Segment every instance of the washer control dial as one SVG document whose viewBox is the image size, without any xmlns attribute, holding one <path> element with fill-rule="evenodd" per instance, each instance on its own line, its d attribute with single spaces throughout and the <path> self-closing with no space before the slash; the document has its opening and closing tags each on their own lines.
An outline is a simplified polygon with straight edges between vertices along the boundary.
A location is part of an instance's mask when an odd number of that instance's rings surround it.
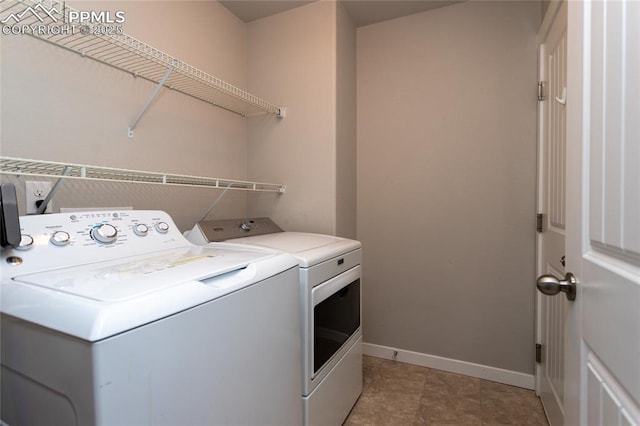
<svg viewBox="0 0 640 426">
<path fill-rule="evenodd" d="M 166 234 L 169 230 L 170 227 L 169 226 L 166 222 L 158 222 L 157 224 L 156 222 L 155 228 L 157 231 L 158 232 L 162 234 Z"/>
<path fill-rule="evenodd" d="M 149 229 L 147 225 L 138 223 L 140 224 L 136 224 L 133 226 L 133 230 L 135 234 L 135 235 L 142 236 L 146 236 L 148 233 Z"/>
<path fill-rule="evenodd" d="M 103 243 L 107 244 L 112 243 L 116 241 L 118 232 L 116 228 L 112 225 L 108 224 L 102 224 L 94 226 L 91 230 L 91 237 L 97 241 Z"/>
<path fill-rule="evenodd" d="M 20 245 L 13 247 L 17 250 L 24 251 L 31 249 L 33 246 L 34 240 L 31 236 L 26 234 L 22 234 L 21 236 L 21 240 L 19 244 Z"/>
<path fill-rule="evenodd" d="M 68 232 L 62 231 L 57 231 L 52 234 L 50 238 L 50 242 L 54 245 L 59 246 L 64 246 L 70 243 L 71 239 L 71 237 Z M 22 245 L 22 240 L 21 243 Z"/>
<path fill-rule="evenodd" d="M 245 222 L 242 222 L 239 227 L 240 227 L 241 230 L 247 232 L 251 230 L 251 225 Z"/>
</svg>

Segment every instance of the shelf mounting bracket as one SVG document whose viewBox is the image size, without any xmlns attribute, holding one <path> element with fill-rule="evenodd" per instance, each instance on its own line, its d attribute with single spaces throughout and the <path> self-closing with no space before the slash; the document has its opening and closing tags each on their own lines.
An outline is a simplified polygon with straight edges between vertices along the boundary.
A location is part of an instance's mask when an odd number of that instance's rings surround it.
<svg viewBox="0 0 640 426">
<path fill-rule="evenodd" d="M 146 112 L 155 98 L 156 98 L 162 88 L 172 73 L 175 68 L 175 64 L 171 66 L 169 66 L 165 74 L 158 84 L 141 110 L 135 118 L 131 123 L 128 128 L 128 137 L 133 139 L 133 132 L 138 123 L 142 117 Z"/>
</svg>

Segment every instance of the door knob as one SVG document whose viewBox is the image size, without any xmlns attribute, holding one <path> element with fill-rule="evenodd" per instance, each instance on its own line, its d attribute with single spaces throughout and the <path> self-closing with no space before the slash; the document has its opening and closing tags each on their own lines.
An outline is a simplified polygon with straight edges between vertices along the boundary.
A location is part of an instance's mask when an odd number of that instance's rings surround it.
<svg viewBox="0 0 640 426">
<path fill-rule="evenodd" d="M 576 281 L 575 277 L 570 271 L 565 274 L 564 280 L 561 280 L 551 274 L 540 275 L 537 280 L 537 286 L 538 290 L 547 295 L 555 295 L 560 292 L 564 292 L 568 300 L 573 301 L 576 297 Z"/>
</svg>

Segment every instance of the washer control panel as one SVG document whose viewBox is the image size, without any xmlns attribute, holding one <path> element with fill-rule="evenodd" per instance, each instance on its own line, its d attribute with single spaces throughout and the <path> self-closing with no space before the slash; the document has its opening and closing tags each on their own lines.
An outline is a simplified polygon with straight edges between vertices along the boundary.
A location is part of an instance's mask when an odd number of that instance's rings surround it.
<svg viewBox="0 0 640 426">
<path fill-rule="evenodd" d="M 1 268 L 2 274 L 15 275 L 12 270 L 21 269 L 20 273 L 51 268 L 57 268 L 138 255 L 161 250 L 190 245 L 177 228 L 169 215 L 161 211 L 146 211 L 127 210 L 123 211 L 102 211 L 20 216 L 20 223 L 22 238 L 19 246 L 2 250 Z"/>
</svg>

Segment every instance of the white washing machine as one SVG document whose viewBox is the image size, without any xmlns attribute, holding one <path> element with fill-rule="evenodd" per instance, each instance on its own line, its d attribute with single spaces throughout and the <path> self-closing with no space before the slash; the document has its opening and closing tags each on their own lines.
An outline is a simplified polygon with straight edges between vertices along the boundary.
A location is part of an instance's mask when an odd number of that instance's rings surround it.
<svg viewBox="0 0 640 426">
<path fill-rule="evenodd" d="M 305 425 L 339 425 L 343 423 L 362 391 L 362 339 L 361 316 L 361 244 L 357 241 L 333 236 L 295 232 L 285 232 L 268 218 L 204 221 L 197 224 L 187 238 L 198 245 L 219 241 L 233 242 L 243 247 L 255 247 L 273 249 L 291 254 L 299 260 L 303 335 L 303 391 L 302 396 Z"/>
<path fill-rule="evenodd" d="M 180 425 L 251 424 L 296 425 L 302 420 L 300 359 L 301 355 L 298 261 L 289 255 L 223 244 L 198 247 L 186 241 L 167 214 L 159 211 L 114 211 L 20 217 L 22 236 L 20 247 L 1 250 L 1 420 L 10 425 L 44 424 L 51 425 Z"/>
</svg>

